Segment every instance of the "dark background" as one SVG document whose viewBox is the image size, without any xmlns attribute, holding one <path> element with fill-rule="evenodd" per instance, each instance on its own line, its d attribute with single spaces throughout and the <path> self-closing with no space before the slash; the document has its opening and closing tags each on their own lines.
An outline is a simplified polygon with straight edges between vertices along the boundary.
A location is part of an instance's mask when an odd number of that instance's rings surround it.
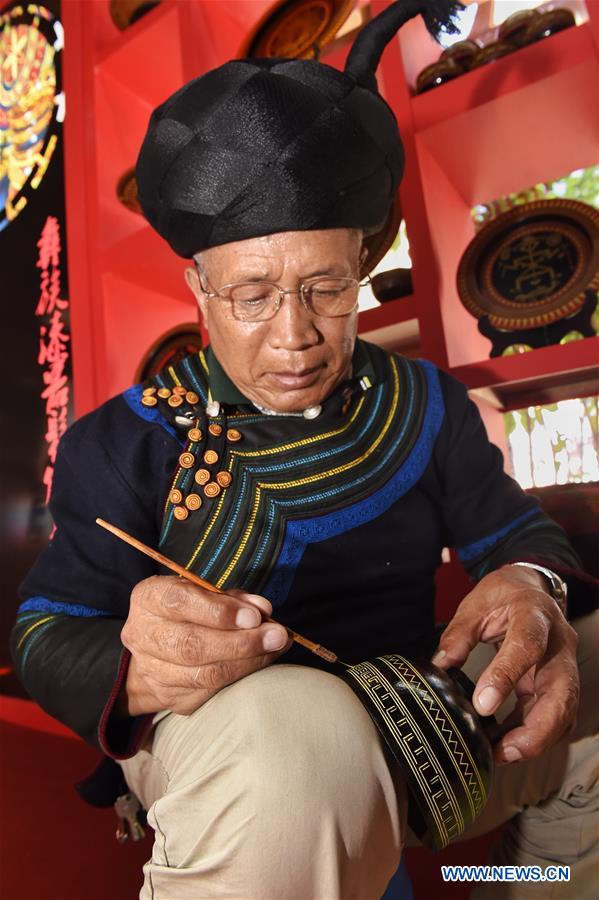
<svg viewBox="0 0 599 900">
<path fill-rule="evenodd" d="M 0 232 L 0 305 L 2 320 L 2 349 L 0 355 L 0 592 L 0 693 L 25 695 L 12 671 L 8 642 L 18 603 L 17 588 L 24 575 L 47 540 L 51 527 L 51 519 L 44 505 L 45 488 L 41 480 L 47 459 L 45 402 L 41 400 L 43 368 L 38 364 L 40 318 L 35 315 L 40 289 L 40 270 L 36 266 L 38 251 L 37 243 L 47 217 L 51 215 L 58 219 L 61 238 L 61 299 L 69 299 L 67 270 L 63 140 L 62 127 L 59 123 L 51 128 L 58 136 L 58 142 L 47 170 L 37 190 L 26 189 L 28 203 L 22 212 Z M 60 2 L 50 0 L 42 4 L 59 18 Z M 63 311 L 64 330 L 69 332 L 68 309 Z M 3 14 L 17 4 L 0 4 Z M 63 87 L 57 82 L 57 93 Z"/>
</svg>

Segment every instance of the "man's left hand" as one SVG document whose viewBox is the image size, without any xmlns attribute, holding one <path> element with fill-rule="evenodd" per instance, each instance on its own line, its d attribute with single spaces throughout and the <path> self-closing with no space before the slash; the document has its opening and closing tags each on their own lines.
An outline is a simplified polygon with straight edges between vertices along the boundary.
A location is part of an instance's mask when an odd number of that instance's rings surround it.
<svg viewBox="0 0 599 900">
<path fill-rule="evenodd" d="M 514 690 L 518 705 L 507 721 L 518 721 L 519 725 L 506 733 L 495 747 L 496 762 L 503 763 L 535 757 L 554 744 L 574 726 L 579 698 L 579 681 L 576 657 L 577 636 L 550 595 L 544 589 L 544 578 L 535 571 L 508 565 L 485 576 L 462 601 L 442 636 L 433 662 L 440 667 L 461 666 L 478 642 L 501 644 L 495 658 L 479 677 L 473 697 L 474 708 L 482 715 L 492 715 Z"/>
</svg>

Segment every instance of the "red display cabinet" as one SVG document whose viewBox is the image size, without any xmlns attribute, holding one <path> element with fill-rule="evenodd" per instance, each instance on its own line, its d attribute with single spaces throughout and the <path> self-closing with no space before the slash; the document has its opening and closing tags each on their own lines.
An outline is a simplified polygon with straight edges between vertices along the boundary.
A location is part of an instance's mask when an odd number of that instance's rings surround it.
<svg viewBox="0 0 599 900">
<path fill-rule="evenodd" d="M 383 55 L 379 81 L 381 88 L 397 115 L 408 151 L 408 165 L 402 189 L 402 201 L 414 263 L 413 280 L 422 354 L 450 371 L 498 408 L 510 408 L 591 393 L 596 388 L 599 369 L 599 341 L 594 337 L 570 344 L 549 347 L 518 356 L 489 358 L 490 342 L 479 333 L 476 320 L 461 306 L 456 287 L 456 274 L 460 258 L 475 232 L 471 207 L 599 162 L 599 134 L 597 62 L 599 22 L 597 4 L 589 4 L 589 20 L 462 76 L 425 94 L 414 96 L 411 87 L 419 68 L 431 61 L 432 42 L 420 18 L 409 21 Z"/>
<path fill-rule="evenodd" d="M 360 332 L 388 346 L 417 342 L 421 354 L 459 376 L 480 398 L 493 437 L 504 443 L 491 411 L 591 393 L 599 371 L 598 338 L 536 350 L 520 356 L 489 358 L 490 344 L 461 304 L 455 286 L 459 259 L 475 232 L 470 210 L 474 205 L 596 163 L 599 158 L 599 119 L 597 115 L 598 3 L 588 3 L 588 20 L 421 95 L 413 95 L 415 73 L 439 53 L 419 18 L 408 23 L 386 49 L 379 70 L 379 88 L 397 115 L 408 158 L 400 194 L 413 260 L 413 295 L 360 314 Z M 131 384 L 138 362 L 158 335 L 177 324 L 196 319 L 195 303 L 182 278 L 185 265 L 137 214 L 125 208 L 117 199 L 116 186 L 122 174 L 133 166 L 152 109 L 187 80 L 238 54 L 248 35 L 276 4 L 269 0 L 166 0 L 122 33 L 110 19 L 108 0 L 63 0 L 63 20 L 68 43 L 65 54 L 67 216 L 72 313 L 75 396 L 78 415 Z M 338 49 L 321 59 L 341 67 L 346 50 Z M 372 0 L 373 15 L 388 5 L 386 0 Z"/>
</svg>

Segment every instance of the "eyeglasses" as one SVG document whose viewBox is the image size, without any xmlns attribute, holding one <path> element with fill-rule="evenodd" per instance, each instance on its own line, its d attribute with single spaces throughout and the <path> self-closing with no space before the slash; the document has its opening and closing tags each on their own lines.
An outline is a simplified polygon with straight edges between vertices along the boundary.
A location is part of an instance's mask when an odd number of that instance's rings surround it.
<svg viewBox="0 0 599 900">
<path fill-rule="evenodd" d="M 359 288 L 368 284 L 370 280 L 369 275 L 363 283 L 353 277 L 339 276 L 318 276 L 305 280 L 297 291 L 287 290 L 274 283 L 266 282 L 240 282 L 225 284 L 217 290 L 205 292 L 208 298 L 217 298 L 222 301 L 226 314 L 230 317 L 240 321 L 249 322 L 265 321 L 276 316 L 286 294 L 297 294 L 307 311 L 314 315 L 326 317 L 341 317 L 349 314 L 357 307 Z M 205 274 L 197 269 L 200 280 L 204 279 L 209 286 Z"/>
</svg>

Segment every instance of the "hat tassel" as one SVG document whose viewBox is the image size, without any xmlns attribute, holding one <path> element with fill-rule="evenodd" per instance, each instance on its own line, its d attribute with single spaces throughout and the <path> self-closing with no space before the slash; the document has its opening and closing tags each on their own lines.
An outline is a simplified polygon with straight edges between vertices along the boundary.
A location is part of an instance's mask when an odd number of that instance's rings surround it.
<svg viewBox="0 0 599 900">
<path fill-rule="evenodd" d="M 459 34 L 459 28 L 453 20 L 465 6 L 457 0 L 398 0 L 373 19 L 359 34 L 354 43 L 348 56 L 345 68 L 346 73 L 352 75 L 363 85 L 376 90 L 375 72 L 384 49 L 404 23 L 419 14 L 422 16 L 429 32 L 437 41 L 442 33 Z"/>
</svg>

